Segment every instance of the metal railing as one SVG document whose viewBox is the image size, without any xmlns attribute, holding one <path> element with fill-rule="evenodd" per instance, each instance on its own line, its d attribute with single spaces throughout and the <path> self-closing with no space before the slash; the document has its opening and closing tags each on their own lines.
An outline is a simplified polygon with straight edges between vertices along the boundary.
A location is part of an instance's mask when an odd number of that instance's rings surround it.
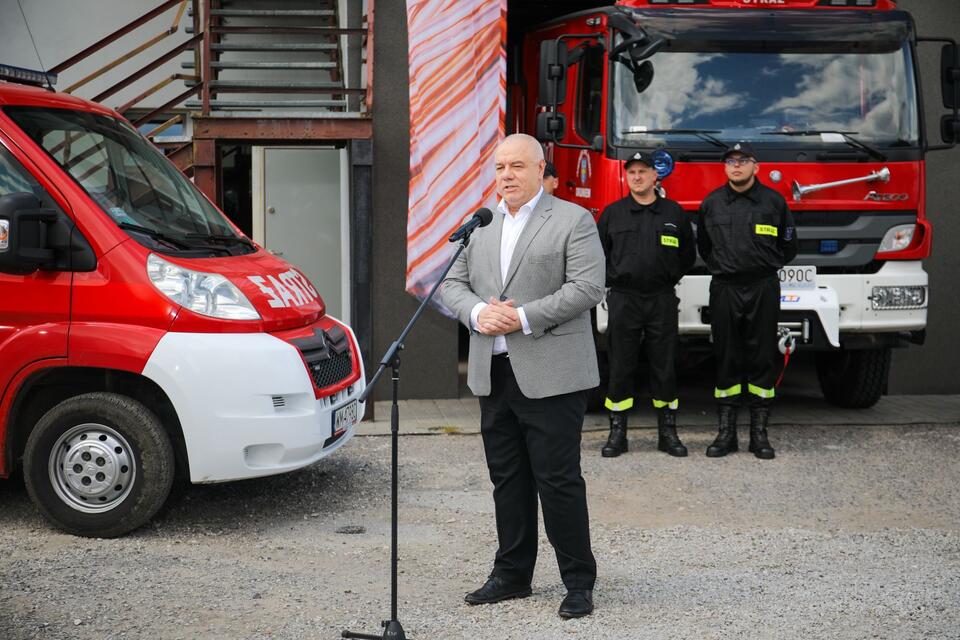
<svg viewBox="0 0 960 640">
<path fill-rule="evenodd" d="M 182 21 L 191 0 L 168 0 L 116 30 L 68 59 L 53 67 L 51 71 L 59 74 L 98 53 L 122 37 L 140 29 L 156 18 L 176 7 L 173 19 L 169 27 L 106 63 L 64 89 L 65 93 L 73 93 L 140 54 L 154 47 L 180 31 Z M 201 79 L 193 75 L 173 74 L 116 108 L 123 116 L 139 106 L 143 101 L 175 81 L 193 81 L 198 83 L 159 107 L 153 108 L 146 114 L 136 119 L 133 123 L 138 126 L 171 109 L 199 91 L 203 83 Z M 197 34 L 184 42 L 172 48 L 91 98 L 94 102 L 102 102 L 188 50 L 193 50 L 196 60 L 199 55 L 199 45 L 202 40 L 202 34 Z M 147 134 L 151 139 L 159 133 L 185 120 L 181 112 Z"/>
<path fill-rule="evenodd" d="M 312 117 L 322 117 L 329 112 L 340 110 L 359 117 L 370 116 L 372 104 L 373 16 L 374 0 L 366 0 L 367 10 L 359 27 L 323 26 L 283 26 L 263 24 L 230 25 L 224 16 L 244 14 L 248 22 L 260 15 L 281 14 L 285 11 L 224 10 L 222 0 L 167 0 L 49 70 L 53 73 L 62 73 L 103 50 L 122 37 L 137 31 L 143 32 L 151 21 L 173 10 L 173 17 L 169 27 L 158 33 L 150 33 L 146 39 L 68 86 L 64 92 L 74 93 L 105 77 L 126 62 L 156 47 L 182 29 L 192 36 L 91 97 L 92 101 L 101 102 L 115 95 L 186 52 L 193 52 L 193 62 L 182 65 L 194 69 L 193 73 L 173 73 L 115 108 L 123 115 L 135 114 L 134 125 L 139 126 L 162 116 L 170 116 L 146 134 L 152 138 L 185 121 L 184 103 L 193 96 L 199 96 L 197 116 L 209 116 L 216 106 L 211 103 L 221 94 L 311 94 L 330 97 L 343 102 L 324 109 L 315 108 L 328 101 L 316 100 L 311 102 L 316 110 Z M 220 71 L 232 64 L 220 62 L 223 51 L 231 46 L 223 43 L 223 36 L 234 37 L 241 34 L 305 35 L 332 40 L 339 48 L 341 36 L 361 37 L 360 56 L 353 64 L 366 66 L 366 74 L 350 73 L 338 66 L 331 70 L 331 83 L 274 83 L 220 80 Z M 150 98 L 175 82 L 184 82 L 188 88 L 160 105 L 144 106 Z M 359 79 L 359 86 L 347 86 L 346 80 L 352 76 Z M 232 68 L 256 68 L 256 64 L 239 67 L 235 61 Z M 192 24 L 182 27 L 186 15 Z M 318 44 L 313 48 L 318 49 L 327 45 Z M 279 104 L 263 100 L 263 104 Z"/>
</svg>

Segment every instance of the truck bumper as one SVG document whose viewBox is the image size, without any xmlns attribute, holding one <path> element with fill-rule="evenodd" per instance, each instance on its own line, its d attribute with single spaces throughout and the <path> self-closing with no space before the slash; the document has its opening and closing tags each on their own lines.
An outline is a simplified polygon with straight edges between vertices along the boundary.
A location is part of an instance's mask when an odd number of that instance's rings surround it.
<svg viewBox="0 0 960 640">
<path fill-rule="evenodd" d="M 817 275 L 817 290 L 782 290 L 780 322 L 795 332 L 801 332 L 804 318 L 808 327 L 808 344 L 816 348 L 837 348 L 834 335 L 841 344 L 864 334 L 908 334 L 921 331 L 927 326 L 927 307 L 916 309 L 874 309 L 870 296 L 876 286 L 928 286 L 928 276 L 920 261 L 889 261 L 875 274 Z M 686 276 L 676 288 L 681 301 L 679 321 L 681 335 L 710 335 L 709 312 L 709 276 Z"/>
<path fill-rule="evenodd" d="M 218 482 L 283 473 L 309 465 L 330 454 L 352 437 L 357 423 L 336 434 L 333 428 L 335 412 L 354 403 L 366 385 L 361 358 L 360 378 L 351 385 L 329 396 L 317 398 L 313 383 L 299 351 L 295 346 L 267 333 L 223 334 L 167 333 L 159 342 L 142 373 L 166 392 L 180 419 L 188 456 L 191 482 L 196 483 Z M 355 349 L 356 339 L 350 331 L 352 358 L 360 358 Z M 357 402 L 356 422 L 364 415 L 364 404 Z"/>
</svg>

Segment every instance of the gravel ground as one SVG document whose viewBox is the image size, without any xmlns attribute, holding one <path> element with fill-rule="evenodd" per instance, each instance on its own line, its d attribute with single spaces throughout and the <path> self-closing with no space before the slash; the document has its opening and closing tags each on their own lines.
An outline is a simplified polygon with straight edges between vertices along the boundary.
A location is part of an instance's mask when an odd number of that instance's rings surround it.
<svg viewBox="0 0 960 640">
<path fill-rule="evenodd" d="M 555 613 L 563 592 L 551 550 L 544 538 L 532 598 L 490 606 L 468 607 L 461 598 L 485 579 L 495 548 L 492 502 L 479 436 L 446 435 L 402 437 L 400 618 L 410 638 L 540 639 L 887 638 L 960 638 L 960 425 L 906 427 L 778 427 L 770 435 L 779 452 L 776 461 L 760 461 L 745 453 L 713 461 L 701 455 L 713 434 L 704 428 L 683 430 L 692 457 L 677 460 L 653 451 L 654 431 L 632 431 L 631 453 L 613 461 L 599 458 L 602 433 L 584 436 L 584 471 L 589 489 L 594 548 L 600 567 L 593 617 L 563 622 Z M 337 638 L 344 627 L 377 634 L 380 620 L 389 616 L 389 438 L 358 437 L 330 459 L 310 469 L 274 478 L 191 488 L 149 526 L 120 540 L 88 540 L 57 533 L 35 514 L 20 481 L 0 482 L 0 640 L 51 639 L 280 639 Z"/>
</svg>

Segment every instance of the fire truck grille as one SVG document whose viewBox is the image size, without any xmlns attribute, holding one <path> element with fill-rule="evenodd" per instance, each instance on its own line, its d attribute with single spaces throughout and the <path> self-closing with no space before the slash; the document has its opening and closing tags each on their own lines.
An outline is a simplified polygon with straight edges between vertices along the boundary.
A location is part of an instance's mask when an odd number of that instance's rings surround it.
<svg viewBox="0 0 960 640">
<path fill-rule="evenodd" d="M 313 383 L 320 390 L 337 384 L 348 378 L 353 371 L 353 362 L 349 339 L 345 331 L 337 325 L 325 331 L 316 330 L 313 336 L 290 341 L 300 350 L 308 369 Z"/>
</svg>

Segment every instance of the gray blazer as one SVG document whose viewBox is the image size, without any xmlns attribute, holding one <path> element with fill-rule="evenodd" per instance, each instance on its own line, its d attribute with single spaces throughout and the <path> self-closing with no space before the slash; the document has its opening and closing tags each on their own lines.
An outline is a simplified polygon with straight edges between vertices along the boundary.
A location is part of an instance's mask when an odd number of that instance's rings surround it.
<svg viewBox="0 0 960 640">
<path fill-rule="evenodd" d="M 490 297 L 512 299 L 524 309 L 532 335 L 518 331 L 505 336 L 510 360 L 520 391 L 529 398 L 543 398 L 595 387 L 600 383 L 589 310 L 598 304 L 604 292 L 605 261 L 595 222 L 586 209 L 544 193 L 519 236 L 505 281 L 501 281 L 500 248 L 503 214 L 496 210 L 491 224 L 475 231 L 468 246 L 451 269 L 440 290 L 442 300 L 471 331 L 469 354 L 468 385 L 476 396 L 490 395 L 491 390 L 490 371 L 494 337 L 472 331 L 469 314 L 478 302 L 487 302 Z"/>
</svg>

